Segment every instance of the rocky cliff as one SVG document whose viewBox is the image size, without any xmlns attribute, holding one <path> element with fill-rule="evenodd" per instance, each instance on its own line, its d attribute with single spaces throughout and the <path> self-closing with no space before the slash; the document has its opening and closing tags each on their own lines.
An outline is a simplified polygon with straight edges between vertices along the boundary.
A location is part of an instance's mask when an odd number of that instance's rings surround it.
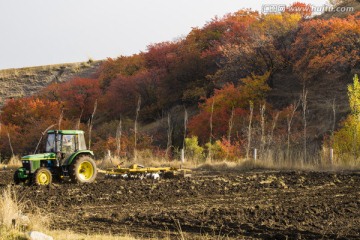
<svg viewBox="0 0 360 240">
<path fill-rule="evenodd" d="M 64 82 L 76 77 L 90 78 L 95 76 L 100 66 L 102 61 L 87 61 L 89 62 L 61 64 L 15 69 L 10 69 L 0 70 L 0 107 L 2 107 L 7 99 L 28 96 L 35 94 L 44 87 L 54 82 Z"/>
</svg>

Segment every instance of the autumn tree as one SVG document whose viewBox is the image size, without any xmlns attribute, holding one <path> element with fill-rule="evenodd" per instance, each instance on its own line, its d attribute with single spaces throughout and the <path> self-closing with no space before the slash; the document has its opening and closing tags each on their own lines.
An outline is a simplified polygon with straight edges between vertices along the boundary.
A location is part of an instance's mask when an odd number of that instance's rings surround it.
<svg viewBox="0 0 360 240">
<path fill-rule="evenodd" d="M 349 73 L 351 70 L 360 66 L 360 45 L 358 40 L 360 37 L 360 24 L 359 13 L 354 15 L 350 15 L 346 18 L 333 18 L 329 20 L 317 19 L 313 19 L 302 23 L 293 46 L 293 53 L 294 69 L 306 79 L 312 79 L 316 76 L 322 73 L 334 73 L 338 72 Z"/>
<path fill-rule="evenodd" d="M 160 92 L 159 83 L 162 73 L 160 70 L 143 70 L 131 76 L 119 76 L 113 80 L 108 91 L 101 100 L 100 109 L 103 113 L 113 119 L 117 119 L 120 115 L 134 117 L 133 114 L 138 97 L 141 96 L 143 104 L 142 105 L 142 118 L 149 119 L 153 118 L 153 114 L 161 111 L 158 106 L 159 90 Z"/>
<path fill-rule="evenodd" d="M 76 78 L 71 80 L 64 83 L 56 83 L 49 86 L 43 90 L 40 95 L 42 98 L 60 102 L 62 103 L 66 113 L 69 117 L 78 118 L 82 112 L 82 121 L 87 121 L 91 115 L 95 101 L 100 97 L 100 90 L 99 81 L 95 79 L 80 78 Z"/>
<path fill-rule="evenodd" d="M 312 14 L 312 6 L 309 4 L 304 3 L 300 2 L 295 2 L 290 5 L 291 6 L 286 7 L 285 11 L 288 13 L 293 14 L 300 14 L 302 18 L 307 18 L 311 16 Z"/>
<path fill-rule="evenodd" d="M 29 97 L 25 98 L 15 99 L 8 100 L 2 110 L 2 133 L 8 133 L 10 134 L 15 154 L 28 154 L 33 152 L 41 135 L 48 127 L 57 123 L 61 113 L 62 105 L 60 102 L 41 99 L 34 97 Z M 65 119 L 61 125 L 65 128 L 70 128 L 72 122 Z M 4 141 L 4 136 L 2 136 L 0 141 Z M 6 149 L 2 149 L 1 151 L 6 151 Z M 8 146 L 8 144 L 4 144 L 4 146 Z"/>
<path fill-rule="evenodd" d="M 266 82 L 270 74 L 271 73 L 266 73 L 265 75 L 259 76 L 253 74 L 250 76 L 241 80 L 241 83 L 238 87 L 231 83 L 226 85 L 221 89 L 216 90 L 213 96 L 205 100 L 205 102 L 200 105 L 201 112 L 190 120 L 189 125 L 189 129 L 191 134 L 199 137 L 200 142 L 205 143 L 208 139 L 210 129 L 209 128 L 209 121 L 211 113 L 213 110 L 213 130 L 213 134 L 216 139 L 220 139 L 228 134 L 228 121 L 233 113 L 234 130 L 235 131 L 241 131 L 241 128 L 246 122 L 245 118 L 250 101 L 258 105 L 265 100 L 266 94 L 270 89 Z M 213 103 L 215 104 L 212 110 Z"/>
<path fill-rule="evenodd" d="M 105 91 L 110 85 L 112 81 L 119 75 L 124 76 L 131 76 L 141 70 L 145 68 L 144 63 L 145 65 L 144 58 L 144 54 L 135 54 L 131 56 L 121 56 L 115 59 L 109 58 L 101 66 L 99 72 L 99 82 L 101 89 Z"/>
<path fill-rule="evenodd" d="M 353 79 L 353 84 L 348 85 L 348 93 L 349 101 L 351 112 L 347 118 L 342 124 L 342 128 L 335 132 L 333 141 L 334 143 L 334 149 L 337 154 L 342 158 L 341 160 L 345 162 L 349 162 L 351 158 L 356 162 L 360 156 L 360 85 L 358 75 L 355 75 Z"/>
<path fill-rule="evenodd" d="M 246 21 L 247 25 L 243 25 L 241 32 L 236 35 L 225 40 L 221 48 L 223 57 L 221 69 L 212 78 L 221 82 L 235 82 L 253 72 L 256 74 L 261 75 L 268 71 L 273 73 L 289 65 L 289 56 L 292 37 L 296 29 L 301 18 L 299 14 L 291 14 L 286 12 L 281 14 L 272 14 L 259 16 L 253 21 Z M 271 87 L 273 84 L 272 79 L 272 75 L 269 76 L 268 82 Z"/>
</svg>

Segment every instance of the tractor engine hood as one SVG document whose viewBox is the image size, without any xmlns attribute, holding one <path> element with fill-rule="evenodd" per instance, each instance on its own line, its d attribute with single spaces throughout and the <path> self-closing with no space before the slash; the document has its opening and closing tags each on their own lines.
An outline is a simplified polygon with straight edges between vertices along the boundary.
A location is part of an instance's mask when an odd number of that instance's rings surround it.
<svg viewBox="0 0 360 240">
<path fill-rule="evenodd" d="M 48 160 L 55 160 L 56 158 L 56 154 L 54 153 L 44 153 L 40 154 L 36 154 L 24 156 L 20 159 L 23 161 L 26 160 L 31 161 Z"/>
</svg>

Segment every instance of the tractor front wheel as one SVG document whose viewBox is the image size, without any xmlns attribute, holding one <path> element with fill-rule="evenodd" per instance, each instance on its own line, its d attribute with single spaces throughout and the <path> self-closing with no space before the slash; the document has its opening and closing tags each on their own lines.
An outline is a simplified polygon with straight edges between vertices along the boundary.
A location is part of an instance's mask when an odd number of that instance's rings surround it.
<svg viewBox="0 0 360 240">
<path fill-rule="evenodd" d="M 70 167 L 70 177 L 73 182 L 82 183 L 92 183 L 95 179 L 97 174 L 97 170 L 96 165 L 93 159 L 87 156 L 83 156 L 74 160 L 73 164 Z"/>
<path fill-rule="evenodd" d="M 33 179 L 33 183 L 36 185 L 50 185 L 52 182 L 52 173 L 46 168 L 39 168 L 34 174 Z"/>
</svg>

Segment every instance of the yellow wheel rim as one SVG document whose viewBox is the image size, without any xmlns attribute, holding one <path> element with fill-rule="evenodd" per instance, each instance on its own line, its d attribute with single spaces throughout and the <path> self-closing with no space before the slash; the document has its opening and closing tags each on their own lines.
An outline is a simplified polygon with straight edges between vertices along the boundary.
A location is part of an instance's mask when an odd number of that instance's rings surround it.
<svg viewBox="0 0 360 240">
<path fill-rule="evenodd" d="M 37 180 L 38 184 L 42 185 L 46 185 L 50 184 L 50 174 L 47 172 L 40 172 L 37 177 Z"/>
<path fill-rule="evenodd" d="M 94 169 L 91 163 L 89 162 L 85 162 L 81 163 L 78 169 L 78 173 L 79 177 L 83 180 L 87 180 L 91 179 L 94 173 Z"/>
</svg>

